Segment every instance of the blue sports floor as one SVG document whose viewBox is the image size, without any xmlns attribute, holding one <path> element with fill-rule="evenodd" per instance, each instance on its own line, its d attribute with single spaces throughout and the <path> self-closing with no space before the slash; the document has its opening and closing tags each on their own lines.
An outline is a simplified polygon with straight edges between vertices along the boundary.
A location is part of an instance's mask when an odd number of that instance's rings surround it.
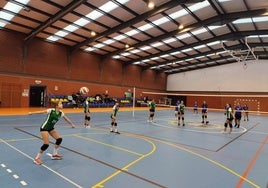
<svg viewBox="0 0 268 188">
<path fill-rule="evenodd" d="M 181 188 L 266 188 L 268 181 L 268 117 L 259 115 L 249 115 L 249 121 L 242 121 L 240 129 L 234 128 L 233 134 L 222 134 L 223 126 L 225 119 L 223 112 L 209 112 L 208 117 L 210 124 L 205 127 L 201 127 L 201 114 L 194 115 L 192 111 L 186 111 L 185 117 L 186 127 L 178 127 L 174 115 L 173 109 L 157 109 L 153 123 L 147 123 L 149 110 L 119 111 L 117 118 L 120 135 L 109 132 L 110 120 L 110 112 L 91 112 L 91 128 L 84 128 L 83 123 L 84 115 L 81 108 L 81 113 L 65 113 L 77 126 L 73 130 L 63 119 L 58 122 L 56 129 L 64 139 L 59 152 L 64 156 L 64 160 L 50 160 L 53 147 L 52 143 L 43 156 L 43 165 L 34 165 L 33 160 L 42 144 L 40 138 L 39 127 L 45 118 L 46 114 L 30 115 L 0 115 L 0 188 L 43 188 L 54 187 L 71 188 L 76 187 L 91 188 L 154 188 L 158 187 Z"/>
</svg>

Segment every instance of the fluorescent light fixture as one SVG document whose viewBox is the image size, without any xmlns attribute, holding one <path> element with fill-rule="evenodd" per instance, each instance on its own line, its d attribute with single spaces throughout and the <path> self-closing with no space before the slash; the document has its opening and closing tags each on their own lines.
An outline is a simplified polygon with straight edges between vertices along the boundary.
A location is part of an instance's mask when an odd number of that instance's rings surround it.
<svg viewBox="0 0 268 188">
<path fill-rule="evenodd" d="M 140 64 L 142 62 L 139 61 L 137 62 L 131 63 L 134 65 Z"/>
<path fill-rule="evenodd" d="M 156 42 L 158 43 L 151 44 L 151 46 L 156 47 L 164 45 L 162 42 Z"/>
<path fill-rule="evenodd" d="M 164 18 L 161 18 L 157 20 L 152 22 L 153 24 L 157 25 L 161 25 L 161 24 L 171 21 L 166 17 L 162 17 Z"/>
<path fill-rule="evenodd" d="M 171 55 L 167 54 L 162 55 L 159 57 L 163 58 L 168 57 Z"/>
<path fill-rule="evenodd" d="M 132 55 L 128 52 L 120 54 L 121 56 L 125 56 Z"/>
<path fill-rule="evenodd" d="M 204 2 L 197 3 L 189 7 L 189 9 L 193 12 L 197 11 L 198 10 L 202 9 L 208 6 L 210 6 L 210 3 L 206 0 L 207 1 L 202 1 Z"/>
<path fill-rule="evenodd" d="M 197 50 L 198 49 L 200 49 L 206 47 L 206 45 L 198 45 L 200 46 L 192 47 Z"/>
<path fill-rule="evenodd" d="M 111 1 L 110 1 L 99 7 L 99 9 L 107 13 L 119 7 L 117 5 Z M 57 35 L 63 37 L 69 34 L 63 30 L 71 30 L 71 32 L 72 32 L 78 29 L 78 27 L 74 26 L 71 24 L 70 24 L 62 30 L 55 33 L 54 35 Z M 91 18 L 89 19 L 95 20 L 99 18 L 104 15 L 99 11 L 95 10 L 85 16 L 86 17 Z M 83 18 L 81 18 L 74 22 L 77 25 L 81 26 L 81 27 L 89 23 L 90 23 L 90 21 Z M 123 4 L 129 1 L 130 0 L 121 0 L 120 2 Z M 51 35 L 50 37 L 46 38 L 49 40 L 52 39 Z"/>
<path fill-rule="evenodd" d="M 137 49 L 130 51 L 130 53 L 135 54 L 141 52 L 141 50 Z"/>
<path fill-rule="evenodd" d="M 264 17 L 259 17 L 249 18 L 239 19 L 232 22 L 234 24 L 241 24 L 245 23 L 260 22 L 268 22 L 268 16 L 262 16 Z"/>
<path fill-rule="evenodd" d="M 175 52 L 169 54 L 171 55 L 175 55 L 180 54 L 182 53 L 179 51 Z"/>
<path fill-rule="evenodd" d="M 258 37 L 263 38 L 267 38 L 268 36 L 268 35 L 252 35 L 247 37 L 248 38 L 260 38 Z"/>
<path fill-rule="evenodd" d="M 114 59 L 120 59 L 122 57 L 120 55 L 116 55 L 116 56 L 111 57 Z"/>
<path fill-rule="evenodd" d="M 222 43 L 219 41 L 213 41 L 215 42 L 207 43 L 208 46 L 212 46 Z"/>
<path fill-rule="evenodd" d="M 170 38 L 163 41 L 163 42 L 167 44 L 177 41 L 175 38 Z"/>
<path fill-rule="evenodd" d="M 143 63 L 145 63 L 151 61 L 149 59 L 145 59 L 145 60 L 140 61 Z"/>
<path fill-rule="evenodd" d="M 119 35 L 115 37 L 114 36 L 114 40 L 118 40 L 116 41 L 122 40 L 126 38 L 124 35 Z"/>
<path fill-rule="evenodd" d="M 187 48 L 189 49 L 185 49 L 180 52 L 188 52 L 194 50 L 191 48 Z"/>
<path fill-rule="evenodd" d="M 95 48 L 91 47 L 89 47 L 84 50 L 90 52 L 95 50 Z"/>
<path fill-rule="evenodd" d="M 159 57 L 158 57 L 149 58 L 152 60 L 156 60 L 161 58 Z"/>
<path fill-rule="evenodd" d="M 138 30 L 145 31 L 154 27 L 152 24 L 148 23 L 149 24 L 146 24 L 137 28 L 140 29 Z"/>
<path fill-rule="evenodd" d="M 5 6 L 1 9 L 6 10 L 8 10 L 16 14 L 21 11 L 24 7 L 25 6 L 21 6 L 17 4 L 15 4 L 12 2 L 7 2 Z M 5 21 L 1 21 L 0 23 L 0 27 L 4 27 L 10 22 L 7 22 L 11 20 L 15 17 L 14 16 L 13 14 L 9 14 L 3 11 L 0 11 L 0 19 L 7 20 Z M 30 0 L 17 0 L 17 2 L 22 3 L 20 4 L 26 5 L 28 4 Z"/>
<path fill-rule="evenodd" d="M 152 48 L 153 47 L 147 46 L 140 48 L 141 50 L 145 51 Z"/>
<path fill-rule="evenodd" d="M 192 36 L 191 35 L 187 33 L 183 34 L 175 37 L 180 40 L 187 38 Z"/>
<path fill-rule="evenodd" d="M 132 36 L 140 32 L 138 32 L 138 31 L 134 29 L 135 30 L 132 30 L 126 33 L 125 34 L 129 36 Z"/>
</svg>

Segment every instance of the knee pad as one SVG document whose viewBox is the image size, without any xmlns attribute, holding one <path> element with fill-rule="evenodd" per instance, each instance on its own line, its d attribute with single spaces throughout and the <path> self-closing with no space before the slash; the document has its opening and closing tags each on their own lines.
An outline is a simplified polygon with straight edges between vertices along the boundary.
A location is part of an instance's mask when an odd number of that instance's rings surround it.
<svg viewBox="0 0 268 188">
<path fill-rule="evenodd" d="M 180 120 L 180 117 L 178 117 L 178 120 Z"/>
<path fill-rule="evenodd" d="M 202 119 L 204 119 L 204 115 L 202 115 Z"/>
<path fill-rule="evenodd" d="M 55 144 L 58 145 L 60 145 L 62 142 L 62 138 L 58 138 L 58 140 L 57 138 Z"/>
<path fill-rule="evenodd" d="M 43 151 L 44 151 L 50 146 L 47 144 L 43 144 L 40 149 Z"/>
<path fill-rule="evenodd" d="M 117 123 L 114 123 L 114 126 L 117 126 Z"/>
<path fill-rule="evenodd" d="M 232 128 L 233 127 L 232 123 L 229 123 L 229 127 Z"/>
<path fill-rule="evenodd" d="M 203 116 L 206 118 L 207 118 L 207 115 Z"/>
<path fill-rule="evenodd" d="M 227 127 L 227 123 L 226 124 L 225 122 L 224 127 Z"/>
<path fill-rule="evenodd" d="M 182 120 L 184 120 L 184 117 L 182 117 Z"/>
<path fill-rule="evenodd" d="M 114 124 L 114 122 L 111 122 L 111 126 L 115 125 Z"/>
<path fill-rule="evenodd" d="M 150 114 L 150 117 L 153 117 L 154 115 L 155 114 Z"/>
<path fill-rule="evenodd" d="M 90 116 L 85 116 L 85 120 L 90 121 Z"/>
</svg>

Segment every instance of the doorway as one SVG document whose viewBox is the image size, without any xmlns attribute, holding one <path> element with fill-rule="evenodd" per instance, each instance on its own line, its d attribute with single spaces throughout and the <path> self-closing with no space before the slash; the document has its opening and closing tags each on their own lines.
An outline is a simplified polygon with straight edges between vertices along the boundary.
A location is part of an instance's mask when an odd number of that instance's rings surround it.
<svg viewBox="0 0 268 188">
<path fill-rule="evenodd" d="M 30 107 L 43 107 L 47 106 L 45 105 L 46 103 L 45 98 L 46 86 L 30 86 Z"/>
</svg>

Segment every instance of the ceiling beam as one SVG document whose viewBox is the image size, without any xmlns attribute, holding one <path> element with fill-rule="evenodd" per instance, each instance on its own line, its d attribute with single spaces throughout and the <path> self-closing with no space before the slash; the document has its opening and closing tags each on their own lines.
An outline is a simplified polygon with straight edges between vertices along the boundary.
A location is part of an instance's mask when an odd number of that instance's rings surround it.
<svg viewBox="0 0 268 188">
<path fill-rule="evenodd" d="M 25 44 L 28 44 L 35 36 L 46 28 L 48 27 L 55 22 L 60 19 L 74 9 L 82 4 L 88 0 L 75 0 L 77 1 L 73 1 L 70 3 L 63 9 L 56 14 L 54 15 L 45 22 L 38 27 L 34 30 L 32 31 L 30 35 L 27 36 L 24 40 Z"/>
<path fill-rule="evenodd" d="M 216 24 L 225 22 L 225 24 L 229 23 L 235 20 L 240 18 L 244 18 L 248 17 L 255 16 L 262 14 L 267 11 L 265 10 L 267 9 L 257 9 L 259 10 L 245 11 L 240 12 L 225 14 L 226 15 L 221 15 L 206 19 L 206 20 L 192 24 L 184 28 L 182 31 L 176 30 L 166 33 L 163 34 L 159 36 L 149 39 L 145 41 L 140 42 L 130 47 L 131 51 L 133 49 L 137 49 L 143 46 L 153 43 L 157 41 L 160 41 L 167 38 L 180 34 L 186 33 L 189 29 L 193 28 L 197 28 L 205 26 L 214 25 Z M 106 57 L 110 57 L 130 50 L 126 49 L 121 49 L 110 53 L 106 55 Z M 222 20 L 227 19 L 224 21 Z M 228 19 L 228 23 L 227 21 Z"/>
<path fill-rule="evenodd" d="M 131 64 L 135 62 L 141 61 L 143 60 L 152 58 L 157 57 L 168 54 L 183 50 L 185 49 L 192 48 L 199 45 L 204 44 L 210 43 L 216 41 L 221 41 L 230 39 L 234 40 L 238 40 L 246 37 L 252 35 L 266 35 L 268 34 L 268 30 L 254 30 L 250 31 L 245 31 L 230 33 L 222 35 L 212 38 L 204 40 L 201 42 L 196 42 L 191 44 L 187 44 L 187 46 L 181 46 L 183 47 L 176 48 L 159 53 L 150 55 L 145 57 L 140 58 L 133 60 L 125 62 L 125 64 Z"/>
<path fill-rule="evenodd" d="M 87 45 L 106 36 L 110 35 L 121 30 L 134 25 L 149 18 L 150 17 L 161 13 L 176 6 L 184 4 L 192 3 L 198 1 L 196 2 L 201 2 L 205 0 L 170 0 L 170 1 L 166 3 L 161 5 L 150 11 L 144 13 L 139 16 L 137 16 L 130 20 L 113 28 L 106 30 L 103 32 L 91 38 L 84 40 L 84 41 L 73 46 L 71 51 L 74 52 L 83 46 Z"/>
</svg>

